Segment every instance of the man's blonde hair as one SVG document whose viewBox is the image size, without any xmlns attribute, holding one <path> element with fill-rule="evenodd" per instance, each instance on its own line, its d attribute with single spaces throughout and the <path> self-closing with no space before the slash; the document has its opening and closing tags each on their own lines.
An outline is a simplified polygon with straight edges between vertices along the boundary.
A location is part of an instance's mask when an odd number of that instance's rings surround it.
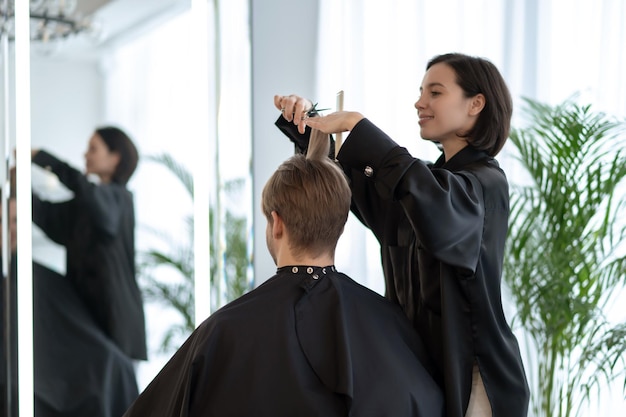
<svg viewBox="0 0 626 417">
<path fill-rule="evenodd" d="M 271 212 L 276 211 L 282 219 L 291 239 L 291 248 L 295 254 L 306 253 L 315 256 L 325 253 L 333 254 L 338 240 L 343 231 L 350 207 L 351 193 L 346 177 L 339 167 L 328 157 L 329 137 L 314 130 L 311 135 L 307 156 L 300 154 L 295 155 L 283 162 L 267 182 L 262 193 L 262 210 L 268 221 L 272 222 Z"/>
</svg>

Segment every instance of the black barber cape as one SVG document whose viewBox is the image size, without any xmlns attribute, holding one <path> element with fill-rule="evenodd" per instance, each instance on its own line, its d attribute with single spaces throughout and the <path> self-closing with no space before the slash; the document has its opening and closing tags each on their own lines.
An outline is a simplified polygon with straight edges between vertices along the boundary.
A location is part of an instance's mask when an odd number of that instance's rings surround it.
<svg viewBox="0 0 626 417">
<path fill-rule="evenodd" d="M 290 267 L 279 268 L 277 274 L 255 289 L 217 311 L 201 324 L 174 355 L 126 413 L 124 417 L 273 416 L 360 416 L 443 416 L 443 395 L 420 361 L 425 355 L 421 342 L 400 309 L 377 294 L 336 271 L 334 267 Z"/>
<path fill-rule="evenodd" d="M 34 399 L 35 417 L 120 417 L 138 395 L 138 390 L 132 360 L 122 353 L 119 349 L 99 328 L 70 281 L 66 278 L 38 263 L 33 263 Z M 15 337 L 17 330 L 15 273 L 12 273 L 10 287 L 5 279 L 1 290 L 0 304 L 5 312 L 3 302 L 7 300 L 3 292 L 10 288 L 10 319 L 3 317 L 3 324 L 10 328 L 2 327 L 3 335 L 11 334 L 11 394 L 12 409 L 7 411 L 6 386 L 5 339 L 0 347 L 2 359 L 0 363 L 0 416 L 12 417 L 17 416 L 17 343 Z M 14 258 L 11 263 L 13 272 L 16 263 Z"/>
<path fill-rule="evenodd" d="M 35 417 L 119 417 L 138 396 L 138 391 L 133 362 L 106 336 L 93 319 L 88 309 L 72 284 L 67 278 L 37 263 L 33 263 L 34 299 L 34 365 Z"/>
</svg>

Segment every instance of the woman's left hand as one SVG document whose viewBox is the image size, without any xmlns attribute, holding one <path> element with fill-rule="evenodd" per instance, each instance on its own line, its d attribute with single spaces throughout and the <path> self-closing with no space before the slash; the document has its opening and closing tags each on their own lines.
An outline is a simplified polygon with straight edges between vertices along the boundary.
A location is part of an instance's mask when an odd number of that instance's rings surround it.
<svg viewBox="0 0 626 417">
<path fill-rule="evenodd" d="M 308 126 L 314 129 L 320 130 L 322 132 L 328 134 L 338 133 L 352 130 L 357 123 L 365 117 L 357 112 L 341 111 L 339 112 L 332 113 L 326 116 L 309 118 L 305 118 L 304 122 Z"/>
</svg>

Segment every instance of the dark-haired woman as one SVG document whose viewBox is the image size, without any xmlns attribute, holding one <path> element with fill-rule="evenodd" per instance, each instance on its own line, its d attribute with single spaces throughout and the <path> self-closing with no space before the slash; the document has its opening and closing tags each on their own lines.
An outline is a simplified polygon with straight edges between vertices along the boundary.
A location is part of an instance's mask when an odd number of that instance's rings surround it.
<svg viewBox="0 0 626 417">
<path fill-rule="evenodd" d="M 350 132 L 336 157 L 350 179 L 353 196 L 352 211 L 376 236 L 380 244 L 388 298 L 401 306 L 428 347 L 434 365 L 436 378 L 444 388 L 447 417 L 488 416 L 523 417 L 527 415 L 529 392 L 517 341 L 505 319 L 501 301 L 501 277 L 504 247 L 508 224 L 509 196 L 507 179 L 494 158 L 508 138 L 513 104 L 508 89 L 496 66 L 484 59 L 460 54 L 447 54 L 434 57 L 428 64 L 420 89 L 420 97 L 415 104 L 423 138 L 438 143 L 444 152 L 434 164 L 414 158 L 362 115 L 356 112 L 336 112 L 324 117 L 310 117 L 311 101 L 298 96 L 275 96 L 274 104 L 283 114 L 276 123 L 302 151 L 305 145 L 302 134 L 313 128 L 327 133 Z"/>
<path fill-rule="evenodd" d="M 133 196 L 126 186 L 138 163 L 138 152 L 130 138 L 117 127 L 104 127 L 96 130 L 91 137 L 85 154 L 86 172 L 82 173 L 44 150 L 32 150 L 32 162 L 55 173 L 61 182 L 74 193 L 74 199 L 58 203 L 40 200 L 35 194 L 33 198 L 33 220 L 50 239 L 66 247 L 66 275 L 76 288 L 96 322 L 125 355 L 136 360 L 145 360 L 147 356 L 143 301 L 135 276 L 135 259 L 134 234 L 135 222 Z M 99 183 L 91 182 L 88 178 L 89 173 L 99 178 Z"/>
</svg>

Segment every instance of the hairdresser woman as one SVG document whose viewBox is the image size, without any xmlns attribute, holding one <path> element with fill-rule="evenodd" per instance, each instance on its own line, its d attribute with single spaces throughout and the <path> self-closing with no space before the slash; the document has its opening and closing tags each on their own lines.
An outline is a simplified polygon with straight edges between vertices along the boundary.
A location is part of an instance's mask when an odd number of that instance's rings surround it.
<svg viewBox="0 0 626 417">
<path fill-rule="evenodd" d="M 297 96 L 275 96 L 274 105 L 283 112 L 276 124 L 302 149 L 304 131 L 307 126 L 327 133 L 350 132 L 336 157 L 351 182 L 353 212 L 375 235 L 380 243 L 387 297 L 401 306 L 428 347 L 435 369 L 435 377 L 444 386 L 447 417 L 491 416 L 522 417 L 527 415 L 529 392 L 517 342 L 504 316 L 501 301 L 501 275 L 509 209 L 508 181 L 494 158 L 508 138 L 512 109 L 511 97 L 506 84 L 495 66 L 485 59 L 458 54 L 435 56 L 428 64 L 420 88 L 420 96 L 415 105 L 423 139 L 439 143 L 443 150 L 441 157 L 433 164 L 415 158 L 358 112 L 337 112 L 324 117 L 308 117 L 312 102 Z"/>
<path fill-rule="evenodd" d="M 66 276 L 74 285 L 96 322 L 110 339 L 130 358 L 143 361 L 147 358 L 146 346 L 145 323 L 142 298 L 135 276 L 134 230 L 135 226 L 133 196 L 125 186 L 137 166 L 138 154 L 136 147 L 123 131 L 115 127 L 103 127 L 96 130 L 90 138 L 85 156 L 86 170 L 82 173 L 43 150 L 32 150 L 32 162 L 55 173 L 61 182 L 74 193 L 74 199 L 58 203 L 43 201 L 33 195 L 33 221 L 54 241 L 66 247 Z M 87 174 L 92 174 L 100 180 L 95 184 L 88 179 Z"/>
</svg>

